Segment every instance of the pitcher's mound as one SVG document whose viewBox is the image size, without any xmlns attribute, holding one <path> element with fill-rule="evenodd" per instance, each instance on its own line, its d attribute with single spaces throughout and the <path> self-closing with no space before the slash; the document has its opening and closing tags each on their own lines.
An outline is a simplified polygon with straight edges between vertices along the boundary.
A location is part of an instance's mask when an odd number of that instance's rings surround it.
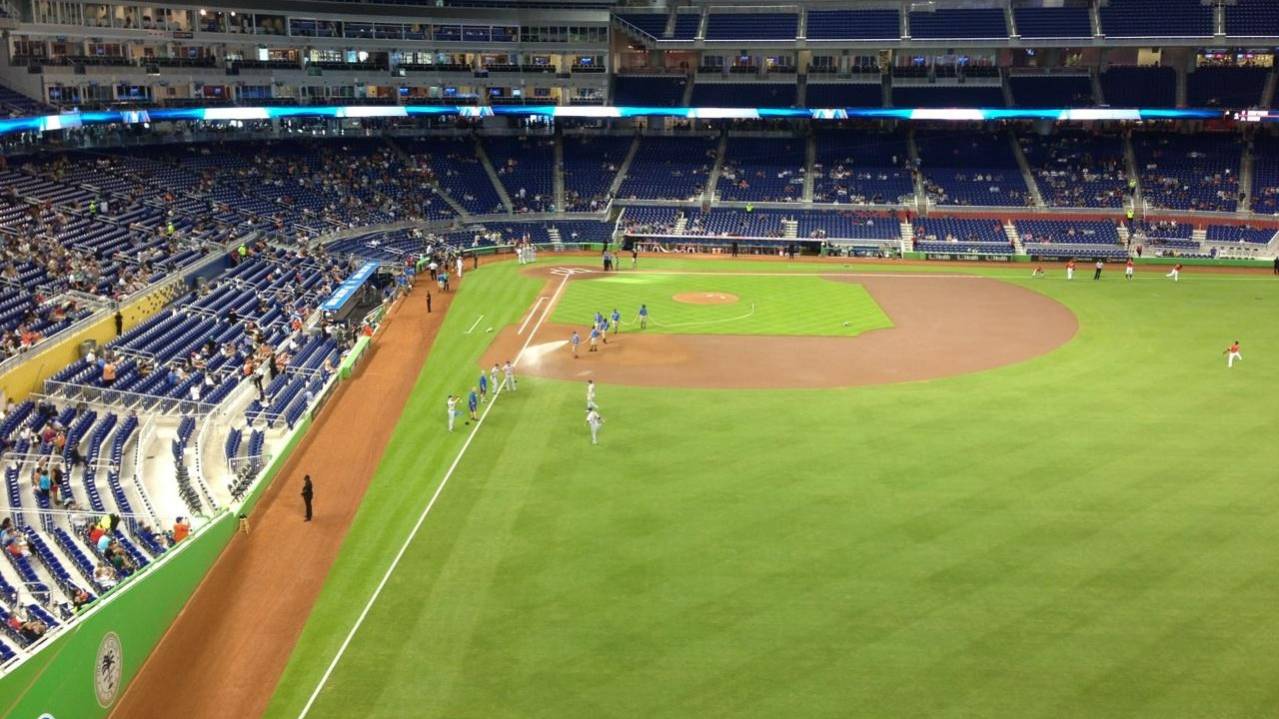
<svg viewBox="0 0 1279 719">
<path fill-rule="evenodd" d="M 674 295 L 672 299 L 678 302 L 699 305 L 722 304 L 729 304 L 739 302 L 739 297 L 730 293 L 708 292 L 691 292 L 689 293 L 682 293 Z"/>
</svg>

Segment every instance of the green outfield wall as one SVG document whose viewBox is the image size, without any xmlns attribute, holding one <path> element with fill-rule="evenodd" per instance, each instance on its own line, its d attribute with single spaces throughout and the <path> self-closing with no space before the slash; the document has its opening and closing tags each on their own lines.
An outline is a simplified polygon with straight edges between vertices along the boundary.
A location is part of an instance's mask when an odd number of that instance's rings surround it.
<svg viewBox="0 0 1279 719">
<path fill-rule="evenodd" d="M 236 511 L 223 511 L 189 538 L 112 591 L 89 609 L 64 633 L 57 636 L 33 656 L 0 677 L 0 717 L 7 719 L 94 719 L 106 716 L 230 541 L 239 525 L 238 516 L 250 513 L 312 425 L 314 409 L 301 420 L 280 452 L 272 459 L 263 476 Z"/>
</svg>

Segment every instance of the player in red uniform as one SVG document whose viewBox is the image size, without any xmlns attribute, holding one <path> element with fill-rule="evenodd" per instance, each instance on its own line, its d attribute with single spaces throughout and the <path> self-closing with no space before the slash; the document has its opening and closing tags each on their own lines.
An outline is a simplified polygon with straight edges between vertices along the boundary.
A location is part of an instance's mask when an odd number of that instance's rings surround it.
<svg viewBox="0 0 1279 719">
<path fill-rule="evenodd" d="M 1072 280 L 1076 266 L 1076 262 L 1072 259 L 1067 262 L 1066 267 L 1067 280 Z"/>
<path fill-rule="evenodd" d="M 1175 281 L 1179 281 L 1179 276 L 1180 272 L 1183 267 L 1182 263 L 1177 262 L 1172 269 L 1166 276 L 1167 277 L 1171 278 Z"/>
<path fill-rule="evenodd" d="M 1132 258 L 1128 258 L 1125 265 L 1125 275 L 1126 279 L 1132 279 L 1134 275 L 1134 264 Z"/>
<path fill-rule="evenodd" d="M 1242 358 L 1240 351 L 1240 344 L 1238 340 L 1236 340 L 1222 353 L 1227 355 L 1228 359 L 1228 368 L 1232 367 L 1235 360 L 1241 360 Z"/>
</svg>

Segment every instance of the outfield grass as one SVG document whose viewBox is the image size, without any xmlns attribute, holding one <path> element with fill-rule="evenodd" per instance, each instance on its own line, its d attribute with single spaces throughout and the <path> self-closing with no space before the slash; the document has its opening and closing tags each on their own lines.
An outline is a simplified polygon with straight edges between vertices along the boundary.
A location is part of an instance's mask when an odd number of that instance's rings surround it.
<svg viewBox="0 0 1279 719">
<path fill-rule="evenodd" d="M 588 445 L 578 384 L 525 378 L 518 394 L 501 396 L 309 714 L 318 717 L 824 717 L 871 716 L 1130 717 L 1275 716 L 1279 711 L 1277 635 L 1279 579 L 1270 559 L 1279 540 L 1279 494 L 1271 470 L 1279 460 L 1272 432 L 1279 351 L 1279 285 L 1266 277 L 1191 275 L 1176 285 L 1145 274 L 1135 281 L 1030 281 L 1018 270 L 984 270 L 1057 298 L 1078 314 L 1081 332 L 1064 348 L 1027 363 L 941 380 L 830 391 L 676 391 L 604 386 L 598 397 L 607 422 L 599 448 Z M 443 433 L 442 397 L 467 385 L 487 337 L 462 334 L 480 313 L 509 323 L 529 305 L 538 288 L 507 263 L 469 274 L 267 715 L 295 718 L 466 438 Z M 1244 342 L 1242 364 L 1227 372 L 1220 350 L 1236 336 Z M 745 264 L 701 262 L 701 270 Z"/>
<path fill-rule="evenodd" d="M 556 322 L 588 327 L 597 310 L 608 317 L 615 308 L 623 316 L 624 330 L 637 326 L 639 305 L 645 304 L 650 314 L 649 330 L 679 334 L 811 335 L 848 336 L 893 325 L 863 286 L 808 276 L 778 277 L 727 275 L 654 274 L 618 272 L 605 277 L 569 282 L 552 317 Z M 721 304 L 691 304 L 674 300 L 674 296 L 687 293 L 725 293 L 737 296 L 737 302 Z"/>
</svg>

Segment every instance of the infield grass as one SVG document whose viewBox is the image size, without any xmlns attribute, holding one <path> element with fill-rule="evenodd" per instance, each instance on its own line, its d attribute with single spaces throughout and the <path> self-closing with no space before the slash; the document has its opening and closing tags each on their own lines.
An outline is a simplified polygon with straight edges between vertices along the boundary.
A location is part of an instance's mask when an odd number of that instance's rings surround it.
<svg viewBox="0 0 1279 719">
<path fill-rule="evenodd" d="M 1279 715 L 1278 578 L 1273 559 L 1279 540 L 1279 492 L 1274 421 L 1279 392 L 1279 280 L 1190 274 L 1177 285 L 1144 271 L 1135 281 L 1029 281 L 1019 269 L 986 271 L 1055 297 L 1078 314 L 1081 329 L 1072 343 L 1033 361 L 976 374 L 916 383 L 811 391 L 668 390 L 603 386 L 598 396 L 606 422 L 599 447 L 588 445 L 580 384 L 525 378 L 518 393 L 501 396 L 312 708 L 312 717 L 1159 717 L 1262 717 Z M 469 273 L 268 711 L 269 717 L 296 717 L 466 438 L 443 432 L 443 397 L 470 384 L 488 337 L 463 334 L 480 313 L 499 322 L 517 322 L 539 289 L 508 263 Z M 1227 371 L 1220 349 L 1238 337 L 1245 361 Z M 699 262 L 700 271 L 746 263 Z"/>
<path fill-rule="evenodd" d="M 623 316 L 623 330 L 637 328 L 639 305 L 645 304 L 649 312 L 649 331 L 679 334 L 800 335 L 848 336 L 893 325 L 863 286 L 811 276 L 770 277 L 766 276 L 669 274 L 619 272 L 569 283 L 552 317 L 555 322 L 588 327 L 597 310 L 609 318 L 614 308 Z M 677 295 L 697 293 L 730 294 L 738 300 L 722 304 L 692 304 L 674 299 Z"/>
</svg>

